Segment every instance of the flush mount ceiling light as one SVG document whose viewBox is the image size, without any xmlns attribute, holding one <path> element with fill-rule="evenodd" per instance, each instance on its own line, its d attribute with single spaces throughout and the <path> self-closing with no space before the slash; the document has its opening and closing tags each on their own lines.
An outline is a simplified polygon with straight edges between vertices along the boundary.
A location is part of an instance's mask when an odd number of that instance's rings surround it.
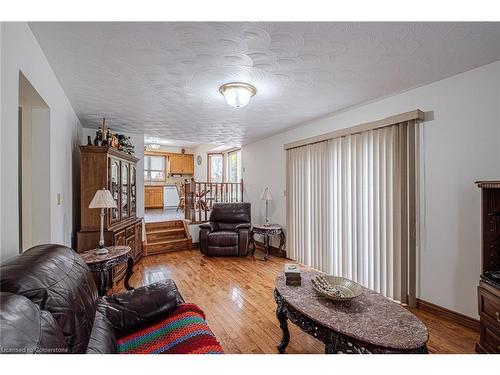
<svg viewBox="0 0 500 375">
<path fill-rule="evenodd" d="M 149 144 L 148 147 L 149 149 L 154 151 L 159 149 L 160 148 L 160 144 L 155 143 L 153 144 Z"/>
<path fill-rule="evenodd" d="M 153 138 L 150 143 L 146 145 L 147 150 L 151 151 L 155 151 L 159 149 L 160 147 L 160 145 L 158 139 L 154 138 Z"/>
<path fill-rule="evenodd" d="M 226 102 L 230 105 L 234 107 L 243 107 L 247 105 L 250 101 L 251 97 L 255 95 L 257 91 L 255 87 L 249 84 L 241 82 L 232 82 L 221 85 L 219 89 L 220 93 L 225 97 Z"/>
</svg>

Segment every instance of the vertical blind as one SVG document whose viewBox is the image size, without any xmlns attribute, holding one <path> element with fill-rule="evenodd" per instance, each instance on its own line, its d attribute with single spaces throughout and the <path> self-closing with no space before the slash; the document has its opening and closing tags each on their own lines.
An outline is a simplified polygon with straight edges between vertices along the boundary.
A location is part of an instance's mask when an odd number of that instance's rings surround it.
<svg viewBox="0 0 500 375">
<path fill-rule="evenodd" d="M 287 154 L 287 223 L 289 241 L 288 252 L 292 259 L 327 273 L 349 278 L 392 299 L 413 304 L 415 297 L 415 186 L 416 119 L 391 125 L 288 149 Z"/>
</svg>

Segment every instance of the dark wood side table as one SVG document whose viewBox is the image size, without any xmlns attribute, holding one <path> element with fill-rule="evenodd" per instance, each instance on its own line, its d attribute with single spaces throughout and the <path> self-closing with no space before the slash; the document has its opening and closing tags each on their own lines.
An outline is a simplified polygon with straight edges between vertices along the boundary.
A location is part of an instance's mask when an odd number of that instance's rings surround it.
<svg viewBox="0 0 500 375">
<path fill-rule="evenodd" d="M 127 290 L 135 289 L 129 285 L 129 280 L 133 273 L 133 267 L 134 263 L 133 258 L 130 253 L 132 249 L 128 246 L 107 246 L 108 253 L 103 255 L 98 255 L 94 252 L 98 249 L 89 250 L 79 254 L 89 267 L 92 272 L 96 272 L 99 276 L 99 284 L 98 289 L 100 297 L 106 295 L 108 288 L 110 271 L 114 266 L 125 263 L 127 264 L 126 274 L 124 280 L 124 285 Z"/>
<path fill-rule="evenodd" d="M 279 236 L 280 240 L 279 251 L 280 249 L 280 256 L 284 257 L 286 254 L 284 247 L 286 242 L 286 239 L 282 225 L 276 224 L 255 224 L 252 228 L 250 236 L 250 242 L 249 247 L 252 246 L 251 253 L 253 256 L 255 252 L 255 234 L 263 235 L 266 253 L 263 260 L 267 261 L 269 257 L 270 237 L 275 236 Z"/>
</svg>

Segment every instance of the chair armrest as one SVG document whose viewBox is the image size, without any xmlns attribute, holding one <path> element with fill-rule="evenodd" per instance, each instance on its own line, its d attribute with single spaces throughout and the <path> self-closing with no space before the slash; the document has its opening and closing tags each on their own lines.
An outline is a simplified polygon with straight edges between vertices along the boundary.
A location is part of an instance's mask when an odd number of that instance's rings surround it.
<svg viewBox="0 0 500 375">
<path fill-rule="evenodd" d="M 208 223 L 204 223 L 199 226 L 200 229 L 205 229 L 209 231 L 209 232 L 213 232 L 215 229 L 213 224 L 209 222 Z"/>
<path fill-rule="evenodd" d="M 117 352 L 117 346 L 115 330 L 113 326 L 109 321 L 109 320 L 104 314 L 98 307 L 95 317 L 89 341 L 87 348 L 87 354 L 108 354 Z"/>
<path fill-rule="evenodd" d="M 123 333 L 134 329 L 143 324 L 155 321 L 167 315 L 171 312 L 180 304 L 184 302 L 175 284 L 171 279 L 162 281 L 121 293 L 103 297 L 99 303 L 98 308 L 108 319 L 115 329 Z"/>
<path fill-rule="evenodd" d="M 247 230 L 251 229 L 252 224 L 250 223 L 241 223 L 243 224 L 238 224 L 235 228 L 236 231 L 239 231 L 241 229 L 249 229 Z"/>
</svg>

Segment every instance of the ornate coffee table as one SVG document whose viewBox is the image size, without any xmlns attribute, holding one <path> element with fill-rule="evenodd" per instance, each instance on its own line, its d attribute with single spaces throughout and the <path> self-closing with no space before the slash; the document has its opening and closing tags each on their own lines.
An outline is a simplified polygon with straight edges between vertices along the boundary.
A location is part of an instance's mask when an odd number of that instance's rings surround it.
<svg viewBox="0 0 500 375">
<path fill-rule="evenodd" d="M 277 305 L 276 313 L 283 334 L 282 339 L 277 348 L 280 353 L 284 353 L 290 338 L 287 322 L 288 319 L 306 332 L 325 344 L 325 353 L 428 353 L 426 344 L 428 340 L 428 332 L 426 326 L 414 315 L 396 303 L 378 293 L 365 288 L 360 296 L 348 302 L 335 302 L 321 297 L 312 289 L 311 278 L 319 273 L 314 271 L 306 272 L 302 271 L 302 286 L 287 286 L 283 274 L 276 278 L 274 295 Z"/>
<path fill-rule="evenodd" d="M 109 281 L 108 279 L 109 271 L 115 266 L 119 264 L 126 263 L 127 265 L 126 273 L 124 281 L 124 285 L 127 290 L 135 289 L 129 285 L 129 280 L 132 275 L 134 262 L 132 257 L 130 254 L 131 248 L 128 246 L 107 246 L 108 253 L 103 255 L 98 255 L 95 253 L 96 249 L 89 250 L 79 254 L 87 264 L 92 272 L 96 272 L 99 276 L 99 286 L 98 290 L 100 296 L 106 295 Z"/>
</svg>

